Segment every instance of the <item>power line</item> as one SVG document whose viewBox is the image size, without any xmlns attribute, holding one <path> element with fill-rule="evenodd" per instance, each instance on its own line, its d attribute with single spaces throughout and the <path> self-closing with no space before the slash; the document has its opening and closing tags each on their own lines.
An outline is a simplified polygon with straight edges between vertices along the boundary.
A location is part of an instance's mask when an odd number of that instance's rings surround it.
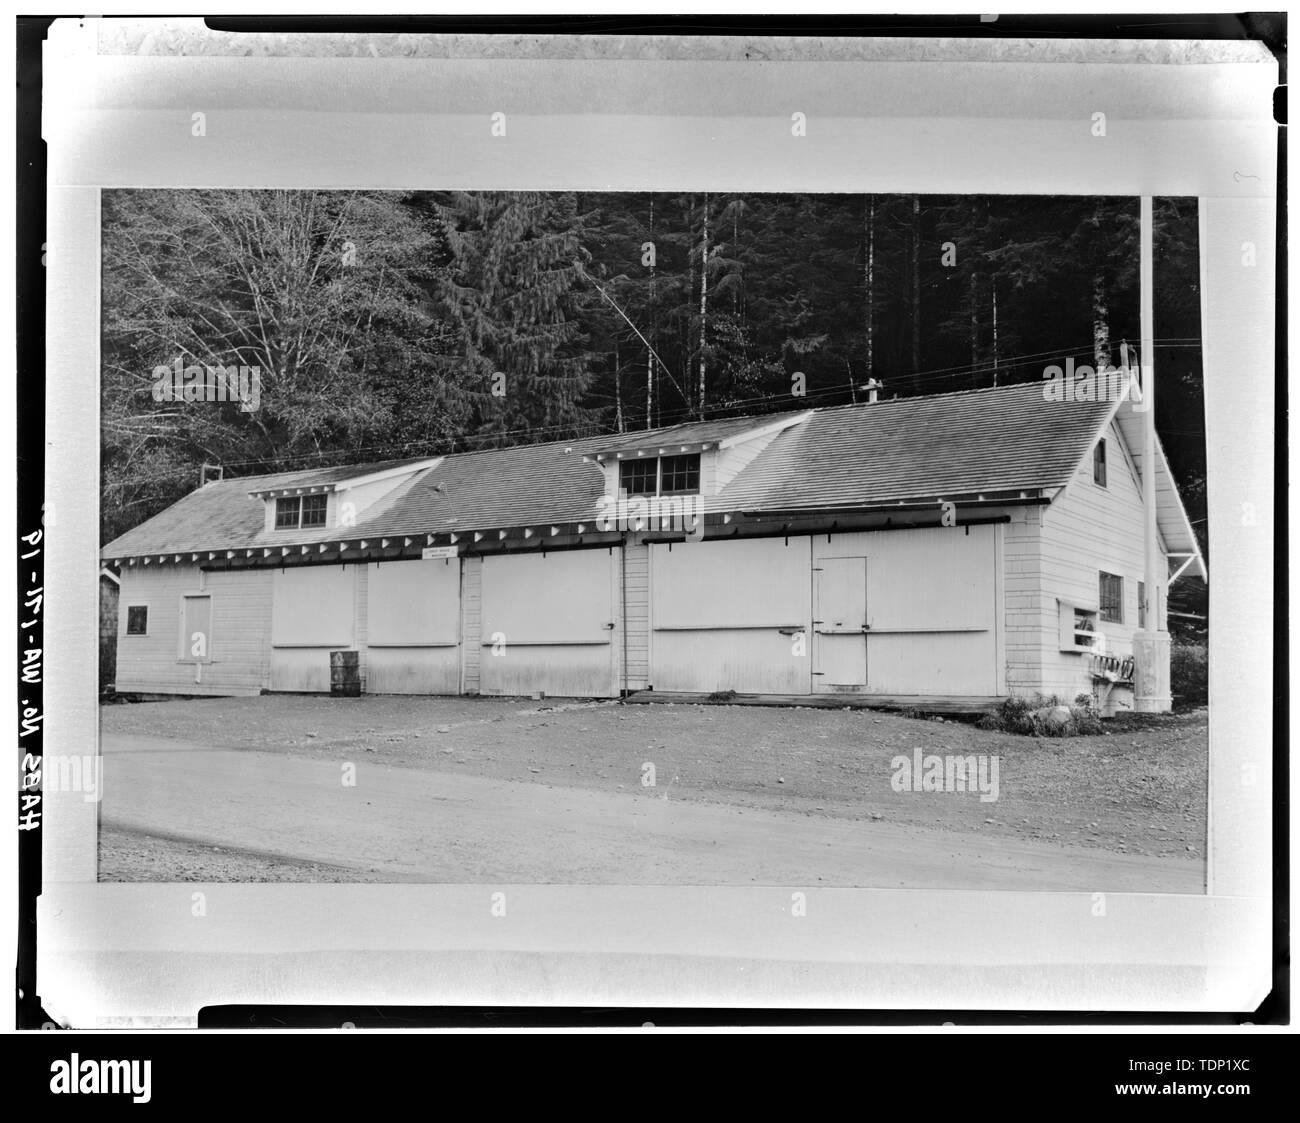
<svg viewBox="0 0 1300 1123">
<path fill-rule="evenodd" d="M 615 429 L 575 435 L 573 425 L 557 425 L 461 434 L 452 440 L 453 445 L 462 442 L 482 444 L 507 437 L 558 434 L 554 439 L 585 439 L 593 437 L 619 435 Z M 728 410 L 752 404 L 785 405 L 797 410 L 804 403 L 849 393 L 862 385 L 857 379 L 818 388 L 788 404 L 783 396 L 769 394 L 727 401 L 717 408 Z M 989 361 L 927 370 L 910 375 L 901 372 L 900 377 L 909 387 L 976 373 L 992 373 L 995 369 Z M 1056 348 L 999 359 L 997 371 L 1014 371 L 1049 357 L 1063 360 L 1079 355 L 1092 356 L 1092 345 L 1090 341 L 1071 350 Z M 391 456 L 419 449 L 430 455 L 453 455 L 458 451 L 476 452 L 482 448 L 471 448 L 439 453 L 431 449 L 429 440 L 415 440 L 358 446 L 341 451 L 346 455 L 386 453 Z M 695 420 L 692 407 L 684 402 L 680 406 L 667 411 L 668 423 L 664 425 L 664 413 L 660 412 L 660 428 Z M 268 456 L 222 461 L 225 467 L 267 466 L 275 464 L 275 458 Z M 1193 347 L 1201 342 L 1195 337 L 1162 337 L 1154 341 L 1158 347 Z M 292 463 L 338 457 L 341 450 L 323 450 L 318 452 L 298 454 L 288 458 Z M 154 479 L 178 478 L 192 474 L 192 466 L 169 473 L 153 474 Z M 274 469 L 277 472 L 308 471 L 310 467 Z M 598 399 L 601 395 L 595 394 L 588 397 Z"/>
</svg>

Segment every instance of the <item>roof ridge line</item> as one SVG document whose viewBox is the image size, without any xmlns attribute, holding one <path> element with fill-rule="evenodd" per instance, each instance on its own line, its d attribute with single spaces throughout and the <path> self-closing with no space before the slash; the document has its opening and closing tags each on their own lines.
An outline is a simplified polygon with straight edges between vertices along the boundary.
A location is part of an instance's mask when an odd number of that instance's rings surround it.
<svg viewBox="0 0 1300 1123">
<path fill-rule="evenodd" d="M 602 433 L 528 443 L 514 443 L 478 449 L 467 449 L 409 457 L 398 457 L 372 461 L 324 463 L 315 466 L 241 476 L 226 477 L 213 483 L 249 482 L 261 479 L 319 471 L 332 471 L 342 468 L 367 468 L 380 464 L 403 460 L 411 462 L 439 458 L 448 459 L 484 455 L 519 449 L 534 449 L 616 438 L 633 438 L 642 434 L 648 437 L 684 426 L 750 420 L 759 422 L 784 416 L 796 417 L 802 414 L 852 410 L 911 401 L 929 400 L 965 395 L 998 393 L 1038 384 L 1027 381 L 1000 386 L 972 388 L 928 394 L 917 394 L 868 402 L 853 402 L 830 406 L 808 406 L 775 410 L 768 413 L 748 413 L 705 419 L 687 419 L 651 429 Z"/>
</svg>

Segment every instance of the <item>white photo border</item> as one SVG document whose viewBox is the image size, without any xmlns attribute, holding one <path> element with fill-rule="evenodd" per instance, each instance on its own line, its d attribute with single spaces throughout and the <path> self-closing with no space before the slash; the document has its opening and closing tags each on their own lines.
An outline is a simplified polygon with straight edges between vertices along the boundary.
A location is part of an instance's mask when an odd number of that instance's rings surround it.
<svg viewBox="0 0 1300 1123">
<path fill-rule="evenodd" d="M 89 1029 L 139 1017 L 190 1025 L 202 1006 L 221 1003 L 760 1007 L 1195 1012 L 1253 1010 L 1272 980 L 1272 626 L 1277 128 L 1270 114 L 1278 67 L 1260 44 L 1097 43 L 1035 47 L 1012 39 L 981 52 L 971 41 L 892 40 L 813 59 L 832 48 L 786 41 L 747 59 L 753 41 L 709 42 L 708 58 L 690 58 L 687 43 L 619 59 L 605 43 L 585 58 L 477 58 L 467 36 L 435 58 L 177 57 L 102 53 L 93 21 L 59 20 L 47 43 L 45 133 L 49 146 L 46 489 L 58 520 L 47 528 L 45 752 L 79 752 L 98 742 L 97 651 L 98 492 L 100 328 L 100 188 L 201 187 L 836 191 L 1195 196 L 1199 197 L 1212 614 L 1208 896 L 1111 894 L 1099 919 L 1092 894 L 754 887 L 97 884 L 97 805 L 63 792 L 47 794 L 37 982 L 44 1006 L 63 1023 Z M 493 892 L 507 893 L 508 917 L 490 915 Z M 491 136 L 492 113 L 507 113 L 507 137 Z M 1092 113 L 1107 113 L 1107 137 L 1091 135 Z M 792 916 L 794 891 L 807 893 L 807 916 Z M 206 137 L 191 136 L 192 113 L 206 114 Z M 191 893 L 206 893 L 206 916 L 192 916 Z M 806 114 L 806 136 L 791 135 L 793 112 Z M 1256 246 L 1256 267 L 1243 267 L 1244 242 Z M 1263 516 L 1248 524 L 1243 503 Z"/>
</svg>

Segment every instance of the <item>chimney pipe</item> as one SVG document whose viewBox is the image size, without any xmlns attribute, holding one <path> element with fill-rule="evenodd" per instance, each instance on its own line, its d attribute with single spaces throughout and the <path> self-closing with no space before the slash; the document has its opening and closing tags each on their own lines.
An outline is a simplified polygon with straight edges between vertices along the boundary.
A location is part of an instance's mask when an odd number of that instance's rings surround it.
<svg viewBox="0 0 1300 1123">
<path fill-rule="evenodd" d="M 873 403 L 877 401 L 878 391 L 883 388 L 884 384 L 883 382 L 873 377 L 864 385 L 868 392 L 868 402 Z"/>
</svg>

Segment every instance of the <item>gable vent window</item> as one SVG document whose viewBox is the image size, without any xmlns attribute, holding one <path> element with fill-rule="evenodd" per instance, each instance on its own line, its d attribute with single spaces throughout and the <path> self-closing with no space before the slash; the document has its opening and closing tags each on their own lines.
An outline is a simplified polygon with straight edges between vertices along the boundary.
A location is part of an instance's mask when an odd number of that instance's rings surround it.
<svg viewBox="0 0 1300 1123">
<path fill-rule="evenodd" d="M 1100 571 L 1099 580 L 1099 617 L 1104 622 L 1123 623 L 1123 582 L 1122 577 Z"/>
<path fill-rule="evenodd" d="M 699 493 L 700 484 L 700 455 L 696 453 L 625 461 L 620 464 L 619 488 L 629 496 L 642 495 L 678 495 Z"/>
<path fill-rule="evenodd" d="M 1106 440 L 1099 441 L 1094 450 L 1094 481 L 1098 486 L 1107 487 Z"/>
<path fill-rule="evenodd" d="M 275 529 L 289 529 L 321 527 L 326 526 L 327 497 L 324 493 L 299 497 L 286 497 L 276 499 Z"/>
</svg>

